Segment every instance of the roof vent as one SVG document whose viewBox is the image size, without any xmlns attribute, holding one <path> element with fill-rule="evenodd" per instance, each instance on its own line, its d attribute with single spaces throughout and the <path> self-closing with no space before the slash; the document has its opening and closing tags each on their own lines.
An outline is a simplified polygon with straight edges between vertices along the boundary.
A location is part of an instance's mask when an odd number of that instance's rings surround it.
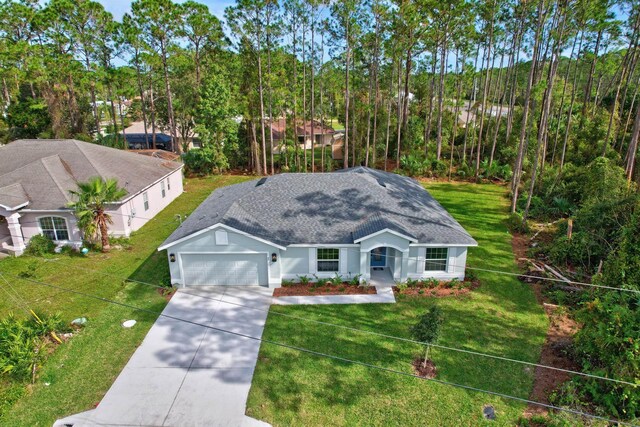
<svg viewBox="0 0 640 427">
<path fill-rule="evenodd" d="M 267 180 L 267 178 L 265 177 L 263 178 L 262 178 L 256 183 L 256 187 L 263 185 Z"/>
<path fill-rule="evenodd" d="M 380 184 L 379 185 L 386 188 L 386 183 L 380 179 L 379 179 L 376 181 Z"/>
</svg>

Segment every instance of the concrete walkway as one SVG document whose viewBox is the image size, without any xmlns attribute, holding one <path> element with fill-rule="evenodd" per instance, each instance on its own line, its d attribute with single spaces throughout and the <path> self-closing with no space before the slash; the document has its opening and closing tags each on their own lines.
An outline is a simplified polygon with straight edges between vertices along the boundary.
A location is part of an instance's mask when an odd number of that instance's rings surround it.
<svg viewBox="0 0 640 427">
<path fill-rule="evenodd" d="M 329 295 L 307 296 L 295 296 L 273 297 L 273 305 L 305 305 L 328 304 L 355 304 L 378 303 L 395 303 L 396 301 L 391 287 L 385 286 L 376 287 L 377 294 L 343 295 Z"/>
<path fill-rule="evenodd" d="M 268 426 L 268 424 L 245 416 L 245 408 L 260 345 L 259 341 L 249 339 L 160 316 L 139 347 L 95 410 L 77 415 L 83 417 L 73 425 L 164 426 Z M 187 293 L 178 291 L 164 309 L 163 314 L 255 337 L 261 337 L 272 297 L 272 289 L 253 287 L 208 287 L 203 289 L 190 288 Z M 257 310 L 226 303 L 231 302 L 261 309 Z M 73 417 L 56 423 L 62 425 Z"/>
</svg>

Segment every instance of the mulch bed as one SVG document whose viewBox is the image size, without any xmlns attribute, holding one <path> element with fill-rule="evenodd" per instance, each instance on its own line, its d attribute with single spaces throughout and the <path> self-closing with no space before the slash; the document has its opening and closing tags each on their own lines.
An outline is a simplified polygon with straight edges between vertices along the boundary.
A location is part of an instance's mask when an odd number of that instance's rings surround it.
<svg viewBox="0 0 640 427">
<path fill-rule="evenodd" d="M 415 358 L 412 364 L 414 368 L 415 373 L 421 377 L 430 378 L 435 378 L 437 374 L 437 369 L 434 362 L 432 360 L 428 359 L 425 367 L 423 358 Z"/>
<path fill-rule="evenodd" d="M 448 287 L 447 282 L 441 282 L 435 287 L 416 286 L 407 288 L 401 291 L 397 286 L 392 287 L 394 294 L 408 295 L 415 296 L 441 298 L 439 297 L 458 296 L 464 295 L 476 289 L 480 286 L 479 281 L 475 280 L 473 281 L 465 281 L 454 287 Z"/>
<path fill-rule="evenodd" d="M 326 284 L 319 286 L 309 283 L 311 284 L 297 284 L 280 287 L 275 289 L 273 296 L 275 297 L 288 296 L 303 296 L 326 295 L 344 295 L 367 294 L 377 294 L 375 287 L 371 286 L 361 286 L 344 283 L 342 285 Z"/>
</svg>

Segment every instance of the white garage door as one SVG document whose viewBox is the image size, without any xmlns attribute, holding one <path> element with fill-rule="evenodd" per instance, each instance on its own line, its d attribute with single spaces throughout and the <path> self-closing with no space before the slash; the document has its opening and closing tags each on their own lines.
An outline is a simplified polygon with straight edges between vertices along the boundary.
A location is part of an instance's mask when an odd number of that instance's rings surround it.
<svg viewBox="0 0 640 427">
<path fill-rule="evenodd" d="M 184 254 L 182 258 L 185 285 L 190 286 L 251 286 L 261 285 L 265 286 L 268 284 L 266 254 Z"/>
</svg>

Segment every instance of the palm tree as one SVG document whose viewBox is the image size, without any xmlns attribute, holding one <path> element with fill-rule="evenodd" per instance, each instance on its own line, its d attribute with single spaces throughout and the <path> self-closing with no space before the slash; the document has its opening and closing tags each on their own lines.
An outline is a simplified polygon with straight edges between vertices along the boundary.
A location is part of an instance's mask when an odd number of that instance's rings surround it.
<svg viewBox="0 0 640 427">
<path fill-rule="evenodd" d="M 69 191 L 77 200 L 68 204 L 68 206 L 74 209 L 78 225 L 88 238 L 96 237 L 99 231 L 101 239 L 103 253 L 110 250 L 108 231 L 108 225 L 113 223 L 111 217 L 106 211 L 106 205 L 117 201 L 123 198 L 127 193 L 125 189 L 118 187 L 117 179 L 104 179 L 100 177 L 94 177 L 85 182 L 78 183 L 78 191 Z"/>
</svg>

